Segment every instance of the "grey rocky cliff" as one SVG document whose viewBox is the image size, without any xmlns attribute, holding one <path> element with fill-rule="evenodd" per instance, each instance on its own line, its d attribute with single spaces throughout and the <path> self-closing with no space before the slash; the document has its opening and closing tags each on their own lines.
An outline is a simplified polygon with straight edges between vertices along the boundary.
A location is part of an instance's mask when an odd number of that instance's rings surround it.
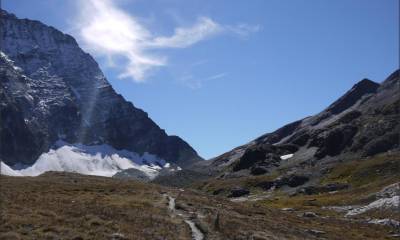
<svg viewBox="0 0 400 240">
<path fill-rule="evenodd" d="M 95 60 L 80 48 L 74 38 L 40 22 L 26 19 L 20 19 L 2 10 L 1 12 L 0 49 L 2 53 L 0 62 L 1 106 L 1 135 L 2 145 L 0 152 L 0 157 L 6 164 L 13 165 L 17 163 L 32 164 L 41 153 L 48 150 L 56 140 L 61 139 L 71 143 L 96 144 L 106 143 L 118 149 L 125 149 L 139 153 L 147 152 L 183 167 L 191 164 L 201 159 L 190 145 L 177 136 L 168 136 L 163 129 L 153 122 L 143 110 L 139 109 L 116 93 L 103 74 Z"/>
</svg>

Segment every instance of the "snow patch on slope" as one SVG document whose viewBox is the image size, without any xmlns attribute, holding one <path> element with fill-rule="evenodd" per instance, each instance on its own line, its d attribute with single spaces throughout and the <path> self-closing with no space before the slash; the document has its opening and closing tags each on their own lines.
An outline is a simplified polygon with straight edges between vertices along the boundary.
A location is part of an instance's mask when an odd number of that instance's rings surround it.
<svg viewBox="0 0 400 240">
<path fill-rule="evenodd" d="M 165 161 L 152 154 L 146 153 L 142 155 L 125 150 L 117 150 L 106 144 L 89 146 L 81 144 L 69 144 L 62 141 L 58 141 L 53 148 L 48 153 L 43 153 L 33 165 L 24 169 L 18 170 L 13 170 L 2 162 L 2 170 L 1 174 L 7 175 L 16 174 L 19 176 L 37 176 L 48 171 L 58 171 L 73 172 L 88 175 L 93 175 L 111 177 L 120 171 L 132 168 L 137 169 L 145 173 L 151 179 L 155 178 L 163 167 L 169 167 Z M 3 174 L 3 164 L 6 170 Z"/>
<path fill-rule="evenodd" d="M 295 155 L 293 154 L 286 154 L 288 155 L 284 155 L 280 156 L 281 161 L 282 160 L 286 160 L 293 157 Z"/>
<path fill-rule="evenodd" d="M 2 162 L 0 162 L 0 171 L 1 175 L 16 176 L 22 176 L 22 174 L 15 170 L 14 170 L 4 163 Z"/>
</svg>

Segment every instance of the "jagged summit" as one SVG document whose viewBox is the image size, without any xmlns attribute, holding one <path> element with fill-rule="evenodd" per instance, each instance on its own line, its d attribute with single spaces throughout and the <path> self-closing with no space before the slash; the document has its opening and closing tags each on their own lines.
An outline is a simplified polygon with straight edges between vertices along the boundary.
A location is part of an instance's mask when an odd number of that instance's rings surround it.
<svg viewBox="0 0 400 240">
<path fill-rule="evenodd" d="M 56 141 L 61 140 L 72 144 L 77 143 L 89 145 L 97 145 L 106 144 L 120 150 L 126 150 L 140 154 L 150 153 L 168 162 L 184 167 L 201 159 L 190 145 L 177 136 L 170 136 L 148 117 L 147 113 L 127 101 L 119 94 L 115 92 L 100 69 L 96 61 L 88 54 L 81 49 L 73 37 L 43 23 L 27 19 L 19 19 L 12 14 L 1 10 L 0 35 L 2 58 L 0 62 L 0 79 L 2 124 L 0 130 L 2 145 L 0 152 L 0 159 L 9 165 L 22 164 L 33 164 L 40 155 L 50 149 Z"/>
<path fill-rule="evenodd" d="M 16 18 L 16 16 L 14 14 L 10 13 L 7 11 L 1 8 L 1 5 L 0 8 L 0 16 L 3 17 L 9 17 Z"/>
<path fill-rule="evenodd" d="M 328 111 L 332 113 L 333 114 L 337 114 L 347 109 L 353 105 L 364 96 L 367 94 L 375 93 L 378 88 L 381 85 L 368 79 L 363 79 L 357 83 L 347 92 L 341 97 L 327 108 L 326 111 Z"/>
</svg>

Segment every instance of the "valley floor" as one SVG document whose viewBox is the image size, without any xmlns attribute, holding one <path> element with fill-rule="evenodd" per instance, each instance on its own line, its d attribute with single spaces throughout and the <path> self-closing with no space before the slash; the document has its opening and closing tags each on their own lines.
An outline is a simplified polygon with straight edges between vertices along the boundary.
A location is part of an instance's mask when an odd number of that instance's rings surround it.
<svg viewBox="0 0 400 240">
<path fill-rule="evenodd" d="M 163 239 L 179 240 L 188 239 L 378 239 L 389 239 L 390 227 L 347 220 L 338 216 L 309 216 L 300 211 L 286 211 L 253 201 L 233 202 L 224 197 L 218 197 L 187 189 L 169 188 L 132 181 L 65 173 L 50 172 L 38 177 L 0 177 L 1 189 L 1 212 L 0 239 Z"/>
</svg>

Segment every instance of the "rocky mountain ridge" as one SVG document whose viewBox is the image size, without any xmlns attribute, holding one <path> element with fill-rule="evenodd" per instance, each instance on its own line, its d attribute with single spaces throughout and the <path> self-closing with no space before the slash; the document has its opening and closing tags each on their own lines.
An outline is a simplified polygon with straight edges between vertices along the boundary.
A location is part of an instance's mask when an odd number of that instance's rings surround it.
<svg viewBox="0 0 400 240">
<path fill-rule="evenodd" d="M 369 157 L 383 152 L 399 150 L 400 116 L 400 87 L 399 69 L 392 74 L 381 84 L 376 83 L 370 80 L 364 79 L 357 83 L 350 90 L 324 110 L 318 114 L 289 124 L 271 133 L 266 134 L 257 138 L 248 144 L 238 147 L 211 160 L 210 167 L 222 169 L 228 169 L 229 175 L 234 175 L 242 170 L 249 171 L 253 175 L 265 174 L 278 167 L 294 168 L 318 165 L 322 165 L 328 162 L 351 157 Z M 291 154 L 288 159 L 282 159 L 282 156 Z"/>
<path fill-rule="evenodd" d="M 398 69 L 380 84 L 367 79 L 363 79 L 357 83 L 341 97 L 318 114 L 290 123 L 270 133 L 265 134 L 248 143 L 233 149 L 208 161 L 196 163 L 184 172 L 177 173 L 172 176 L 160 176 L 160 180 L 156 179 L 156 182 L 178 186 L 186 186 L 198 182 L 218 180 L 243 179 L 250 177 L 266 177 L 273 176 L 278 178 L 276 183 L 267 182 L 267 186 L 284 185 L 291 181 L 290 185 L 297 187 L 307 182 L 311 184 L 325 177 L 332 168 L 341 163 L 355 160 L 372 158 L 379 154 L 395 152 L 398 156 L 400 151 L 400 72 Z M 196 176 L 197 182 L 192 176 Z"/>
</svg>

